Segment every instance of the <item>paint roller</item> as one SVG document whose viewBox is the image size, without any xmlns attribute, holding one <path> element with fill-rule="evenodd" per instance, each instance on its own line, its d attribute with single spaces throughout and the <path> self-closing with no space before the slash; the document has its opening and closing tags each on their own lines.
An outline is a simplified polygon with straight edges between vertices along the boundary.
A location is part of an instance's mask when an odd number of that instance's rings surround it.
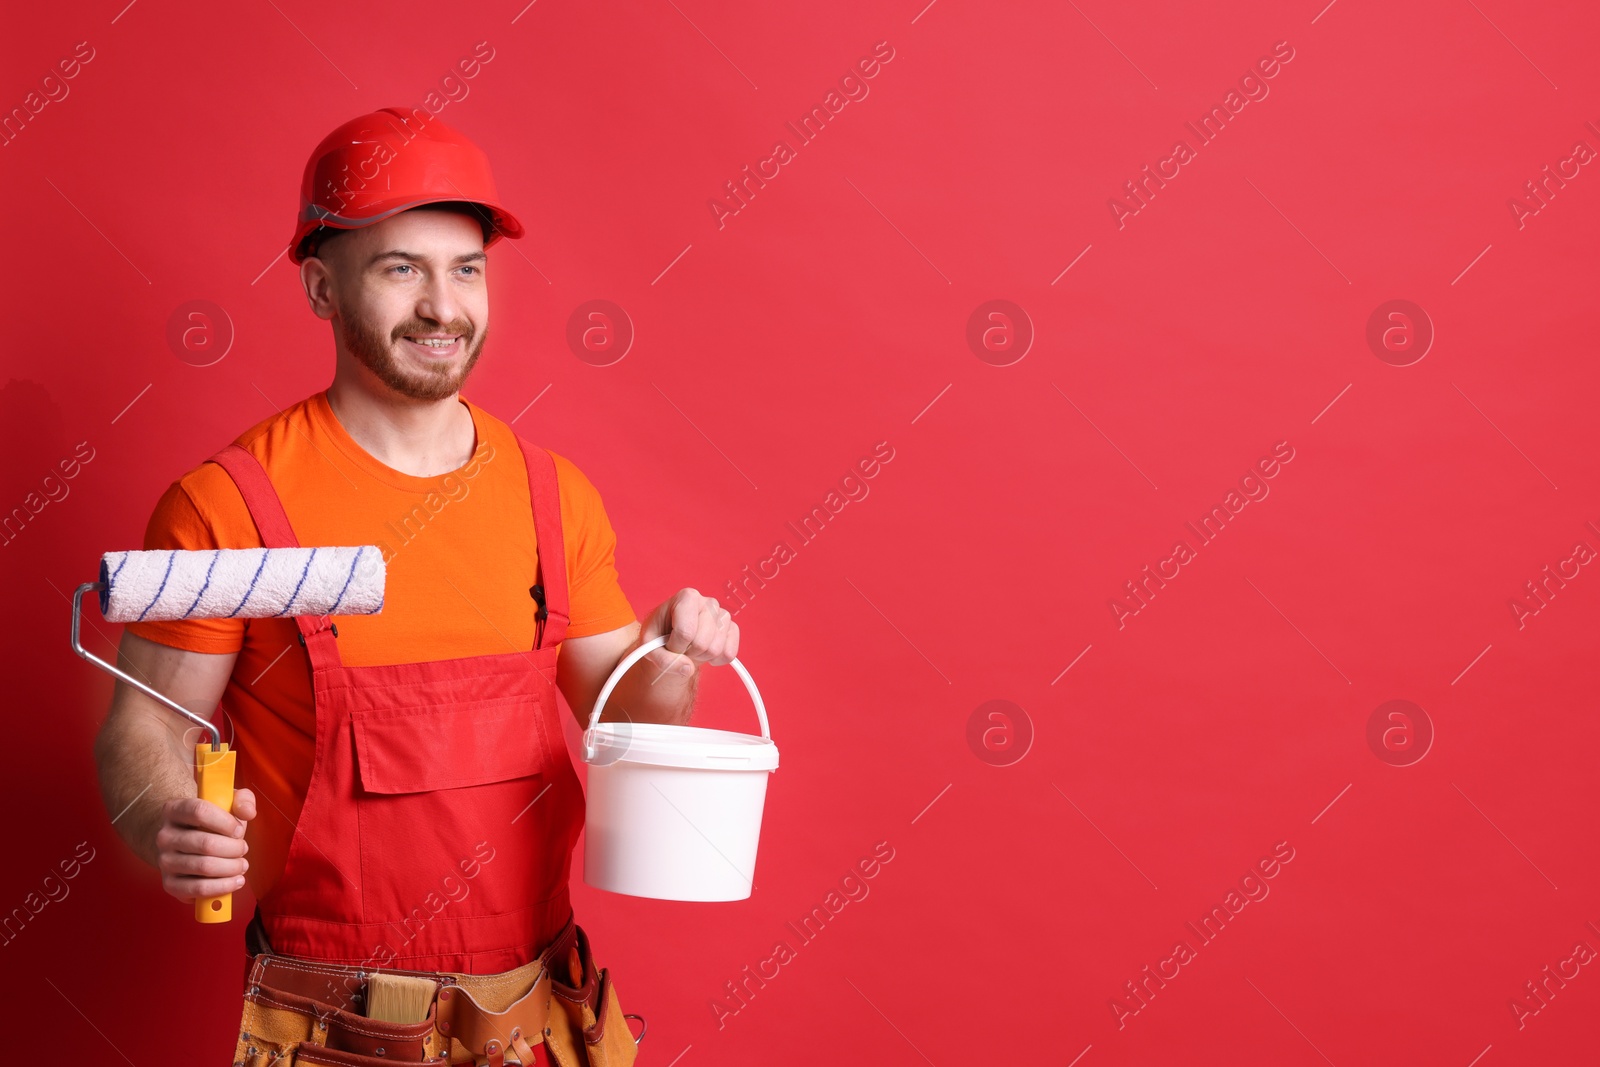
<svg viewBox="0 0 1600 1067">
<path fill-rule="evenodd" d="M 197 550 L 158 550 L 111 552 L 102 555 L 98 581 L 81 584 L 72 595 L 71 647 L 80 656 L 198 725 L 210 734 L 210 741 L 196 744 L 195 773 L 198 797 L 231 812 L 236 757 L 214 724 L 85 649 L 80 640 L 81 601 L 85 593 L 98 590 L 101 614 L 114 623 L 210 618 L 256 618 L 376 614 L 383 608 L 386 569 L 380 549 L 375 544 L 354 547 L 268 548 Z M 231 920 L 231 894 L 194 901 L 197 921 L 217 924 Z"/>
</svg>

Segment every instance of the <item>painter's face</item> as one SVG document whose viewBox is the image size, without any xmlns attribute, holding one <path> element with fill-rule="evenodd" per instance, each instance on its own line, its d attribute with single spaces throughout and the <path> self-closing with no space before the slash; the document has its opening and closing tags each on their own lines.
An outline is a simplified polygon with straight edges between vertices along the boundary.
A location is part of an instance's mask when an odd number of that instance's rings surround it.
<svg viewBox="0 0 1600 1067">
<path fill-rule="evenodd" d="M 487 260 L 480 223 L 467 214 L 444 210 L 409 210 L 368 227 L 344 232 L 324 241 L 316 256 L 324 265 L 330 282 L 324 302 L 344 348 L 394 392 L 416 400 L 440 400 L 458 393 L 479 356 L 488 331 Z"/>
</svg>

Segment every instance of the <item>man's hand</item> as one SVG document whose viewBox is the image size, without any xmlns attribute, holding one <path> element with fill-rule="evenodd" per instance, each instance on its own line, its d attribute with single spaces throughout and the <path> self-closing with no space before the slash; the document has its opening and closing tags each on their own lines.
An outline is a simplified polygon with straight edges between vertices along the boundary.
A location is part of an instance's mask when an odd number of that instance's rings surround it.
<svg viewBox="0 0 1600 1067">
<path fill-rule="evenodd" d="M 167 892 L 186 900 L 232 892 L 245 867 L 241 822 L 256 816 L 256 800 L 248 789 L 235 790 L 235 816 L 195 796 L 195 745 L 207 734 L 140 691 L 118 681 L 109 712 L 94 742 L 103 798 L 114 828 L 140 858 L 158 869 Z M 119 651 L 119 667 L 198 714 L 210 715 L 217 706 L 236 660 L 236 654 L 202 654 L 169 647 L 124 631 Z"/>
<path fill-rule="evenodd" d="M 220 896 L 243 888 L 249 846 L 244 839 L 246 823 L 258 814 L 252 790 L 236 789 L 232 815 L 211 802 L 192 797 L 169 799 L 163 803 L 160 827 L 156 835 L 157 865 L 165 892 L 183 901 Z"/>
<path fill-rule="evenodd" d="M 666 633 L 668 638 L 665 645 L 650 652 L 644 659 L 650 683 L 671 678 L 683 681 L 696 674 L 700 664 L 725 665 L 737 657 L 739 629 L 728 611 L 720 606 L 715 598 L 702 595 L 692 588 L 683 588 L 663 603 L 645 620 L 639 638 L 640 645 Z"/>
</svg>

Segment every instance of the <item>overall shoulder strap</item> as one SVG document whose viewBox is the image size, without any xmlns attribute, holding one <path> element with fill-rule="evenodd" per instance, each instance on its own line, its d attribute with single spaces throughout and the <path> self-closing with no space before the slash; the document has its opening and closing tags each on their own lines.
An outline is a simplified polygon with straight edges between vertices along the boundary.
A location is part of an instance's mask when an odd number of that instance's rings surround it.
<svg viewBox="0 0 1600 1067">
<path fill-rule="evenodd" d="M 518 435 L 517 440 L 525 461 L 529 482 L 538 561 L 538 581 L 543 590 L 548 615 L 539 648 L 556 647 L 564 638 L 569 621 L 569 595 L 557 476 L 553 457 L 546 449 L 531 444 Z"/>
<path fill-rule="evenodd" d="M 252 453 L 236 443 L 229 445 L 210 458 L 228 473 L 240 491 L 266 548 L 300 547 L 283 507 L 280 499 L 263 467 Z"/>
<path fill-rule="evenodd" d="M 238 488 L 267 549 L 301 547 L 284 510 L 281 500 L 264 468 L 254 455 L 234 442 L 210 458 L 227 472 Z M 303 643 L 307 649 L 314 667 L 338 666 L 340 662 L 329 615 L 316 616 L 294 616 Z"/>
</svg>

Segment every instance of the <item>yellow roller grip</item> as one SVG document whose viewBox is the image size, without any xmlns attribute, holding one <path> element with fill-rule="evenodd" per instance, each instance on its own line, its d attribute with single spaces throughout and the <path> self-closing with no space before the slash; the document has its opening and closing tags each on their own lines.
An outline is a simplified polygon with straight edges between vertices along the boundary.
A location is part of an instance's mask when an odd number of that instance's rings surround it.
<svg viewBox="0 0 1600 1067">
<path fill-rule="evenodd" d="M 215 752 L 209 741 L 196 744 L 195 774 L 198 797 L 231 812 L 233 802 L 236 754 L 223 742 Z M 220 896 L 195 899 L 195 918 L 202 923 L 225 923 L 231 920 L 231 893 Z"/>
</svg>

